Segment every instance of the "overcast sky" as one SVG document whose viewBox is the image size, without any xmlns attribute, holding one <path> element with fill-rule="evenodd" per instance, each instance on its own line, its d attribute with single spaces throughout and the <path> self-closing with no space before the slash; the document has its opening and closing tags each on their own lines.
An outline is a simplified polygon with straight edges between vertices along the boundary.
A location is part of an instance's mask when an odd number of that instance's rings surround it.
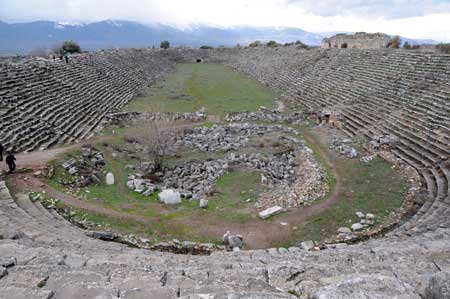
<svg viewBox="0 0 450 299">
<path fill-rule="evenodd" d="M 226 26 L 239 25 L 272 26 L 285 26 L 296 27 L 313 32 L 338 31 L 352 31 L 381 32 L 415 38 L 427 38 L 450 41 L 450 0 L 383 0 L 379 1 L 345 0 L 0 0 L 0 20 L 11 22 L 42 20 L 77 22 L 89 22 L 110 19 L 129 20 L 147 23 L 161 23 L 185 27 L 195 24 L 202 24 Z"/>
</svg>

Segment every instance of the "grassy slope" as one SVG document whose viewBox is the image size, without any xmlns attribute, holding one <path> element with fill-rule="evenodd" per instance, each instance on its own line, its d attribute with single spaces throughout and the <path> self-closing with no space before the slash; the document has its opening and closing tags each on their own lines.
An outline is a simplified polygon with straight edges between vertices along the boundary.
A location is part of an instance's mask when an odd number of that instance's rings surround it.
<svg viewBox="0 0 450 299">
<path fill-rule="evenodd" d="M 193 112 L 205 107 L 207 114 L 222 115 L 228 112 L 244 110 L 256 110 L 261 106 L 272 107 L 275 94 L 269 89 L 253 79 L 233 71 L 225 66 L 216 64 L 179 64 L 176 71 L 168 76 L 167 80 L 159 83 L 151 88 L 146 95 L 131 102 L 125 109 L 129 111 L 152 111 L 183 112 Z"/>
</svg>

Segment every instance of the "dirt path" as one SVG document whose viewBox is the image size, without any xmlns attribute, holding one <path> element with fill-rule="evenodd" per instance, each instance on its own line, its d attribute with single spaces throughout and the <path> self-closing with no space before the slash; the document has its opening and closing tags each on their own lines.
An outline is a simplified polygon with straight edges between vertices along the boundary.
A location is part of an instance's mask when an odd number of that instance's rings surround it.
<svg viewBox="0 0 450 299">
<path fill-rule="evenodd" d="M 17 169 L 29 168 L 34 170 L 38 170 L 46 167 L 49 162 L 57 158 L 57 156 L 64 153 L 75 149 L 80 148 L 84 145 L 110 141 L 114 137 L 110 136 L 97 136 L 78 143 L 57 147 L 41 151 L 35 151 L 28 153 L 22 153 L 15 155 L 16 159 Z M 206 123 L 206 121 L 202 122 L 190 123 L 183 123 L 174 125 L 172 128 L 179 129 L 187 128 L 201 125 Z M 6 163 L 1 163 L 0 169 L 7 171 Z"/>
<path fill-rule="evenodd" d="M 30 173 L 15 173 L 15 174 L 8 176 L 8 184 L 13 194 L 22 193 L 27 193 L 32 191 L 39 192 L 48 194 L 51 198 L 55 198 L 63 201 L 66 205 L 96 213 L 109 216 L 122 221 L 130 220 L 146 224 L 157 222 L 159 219 L 158 217 L 150 218 L 133 214 L 125 213 L 121 212 L 95 204 L 83 201 L 71 195 L 63 193 L 51 187 Z"/>
</svg>

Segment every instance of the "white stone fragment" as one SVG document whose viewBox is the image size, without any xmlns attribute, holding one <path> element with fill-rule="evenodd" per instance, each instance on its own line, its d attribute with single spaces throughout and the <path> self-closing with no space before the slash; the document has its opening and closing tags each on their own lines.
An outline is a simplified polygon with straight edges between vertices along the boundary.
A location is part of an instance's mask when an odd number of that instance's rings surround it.
<svg viewBox="0 0 450 299">
<path fill-rule="evenodd" d="M 362 224 L 358 223 L 354 223 L 353 225 L 352 223 L 351 229 L 354 231 L 359 231 L 363 229 L 364 227 Z"/>
<path fill-rule="evenodd" d="M 262 219 L 266 219 L 276 214 L 280 213 L 283 209 L 282 207 L 278 206 L 274 206 L 272 207 L 267 209 L 260 212 L 259 213 L 259 217 Z"/>
<path fill-rule="evenodd" d="M 171 205 L 174 204 L 179 204 L 183 201 L 181 201 L 181 196 L 179 192 L 175 191 L 172 189 L 167 189 L 165 190 L 164 190 L 158 194 L 160 202 Z"/>
<path fill-rule="evenodd" d="M 113 173 L 109 172 L 111 173 L 107 173 L 106 178 L 106 184 L 109 185 L 114 185 L 115 182 Z"/>
</svg>

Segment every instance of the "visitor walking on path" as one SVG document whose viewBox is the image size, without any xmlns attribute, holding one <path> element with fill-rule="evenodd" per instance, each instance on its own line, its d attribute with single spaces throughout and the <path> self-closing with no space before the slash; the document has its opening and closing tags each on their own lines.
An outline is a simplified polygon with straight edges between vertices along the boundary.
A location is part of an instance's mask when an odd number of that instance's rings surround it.
<svg viewBox="0 0 450 299">
<path fill-rule="evenodd" d="M 0 161 L 3 161 L 3 154 L 4 148 L 2 144 L 0 142 Z"/>
<path fill-rule="evenodd" d="M 16 159 L 13 153 L 14 152 L 9 152 L 6 158 L 6 162 L 9 168 L 9 170 L 8 174 L 12 174 L 16 168 L 16 162 L 15 164 Z"/>
</svg>

